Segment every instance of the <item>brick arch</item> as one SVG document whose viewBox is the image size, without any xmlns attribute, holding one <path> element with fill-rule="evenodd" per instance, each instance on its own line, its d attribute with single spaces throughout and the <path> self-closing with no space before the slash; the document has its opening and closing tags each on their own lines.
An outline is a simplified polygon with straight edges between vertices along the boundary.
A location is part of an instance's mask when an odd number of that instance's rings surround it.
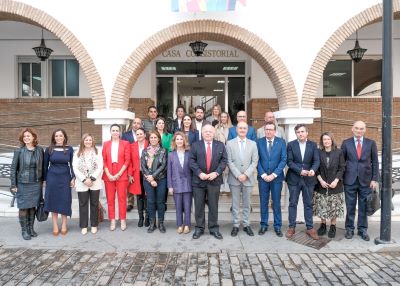
<svg viewBox="0 0 400 286">
<path fill-rule="evenodd" d="M 335 31 L 320 50 L 311 67 L 304 85 L 301 103 L 302 108 L 314 108 L 314 104 L 317 93 L 317 90 L 327 64 L 336 51 L 345 40 L 359 29 L 365 26 L 378 22 L 382 20 L 383 10 L 382 4 L 377 4 L 361 12 L 350 19 Z M 400 11 L 400 0 L 395 0 L 393 3 L 393 11 L 396 19 Z"/>
<path fill-rule="evenodd" d="M 259 37 L 243 28 L 226 22 L 214 20 L 194 20 L 173 25 L 158 32 L 141 44 L 129 57 L 121 69 L 118 75 L 112 91 L 111 104 L 111 108 L 127 109 L 130 95 L 133 87 L 136 81 L 142 72 L 149 63 L 162 52 L 174 46 L 187 42 L 198 40 L 221 42 L 235 47 L 249 54 L 263 69 L 269 77 L 275 89 L 277 96 L 280 109 L 291 108 L 298 108 L 299 104 L 297 95 L 293 80 L 286 67 L 282 61 L 272 48 Z"/>
<path fill-rule="evenodd" d="M 88 82 L 90 92 L 92 96 L 93 106 L 96 109 L 104 109 L 106 105 L 105 95 L 100 76 L 91 58 L 86 50 L 77 38 L 62 24 L 51 16 L 40 10 L 29 5 L 15 1 L 9 0 L 2 0 L 0 3 L 0 20 L 7 21 L 14 21 L 27 23 L 44 28 L 51 32 L 61 40 L 66 45 L 77 60 Z"/>
</svg>

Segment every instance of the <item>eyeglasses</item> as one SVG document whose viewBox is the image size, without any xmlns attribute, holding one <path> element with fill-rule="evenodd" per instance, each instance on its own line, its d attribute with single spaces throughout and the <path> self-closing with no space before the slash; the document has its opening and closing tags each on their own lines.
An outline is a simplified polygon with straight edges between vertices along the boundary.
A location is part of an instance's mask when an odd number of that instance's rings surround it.
<svg viewBox="0 0 400 286">
<path fill-rule="evenodd" d="M 275 131 L 275 129 L 265 129 L 265 131 Z"/>
<path fill-rule="evenodd" d="M 244 115 L 240 116 L 236 116 L 239 118 L 245 118 L 246 116 L 247 115 Z"/>
</svg>

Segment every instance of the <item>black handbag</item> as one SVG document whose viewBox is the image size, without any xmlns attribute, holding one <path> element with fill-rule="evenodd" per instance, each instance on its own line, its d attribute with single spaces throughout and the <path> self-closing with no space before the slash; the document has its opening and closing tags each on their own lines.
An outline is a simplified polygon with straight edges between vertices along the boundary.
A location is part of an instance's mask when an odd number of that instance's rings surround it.
<svg viewBox="0 0 400 286">
<path fill-rule="evenodd" d="M 367 196 L 367 203 L 366 210 L 367 216 L 370 216 L 380 209 L 381 205 L 380 204 L 380 199 L 379 192 L 375 189 L 373 189 L 371 193 Z"/>
<path fill-rule="evenodd" d="M 49 213 L 50 212 L 45 211 L 44 208 L 44 200 L 42 195 L 37 206 L 35 215 L 36 215 L 37 220 L 40 222 L 46 221 L 48 219 Z"/>
</svg>

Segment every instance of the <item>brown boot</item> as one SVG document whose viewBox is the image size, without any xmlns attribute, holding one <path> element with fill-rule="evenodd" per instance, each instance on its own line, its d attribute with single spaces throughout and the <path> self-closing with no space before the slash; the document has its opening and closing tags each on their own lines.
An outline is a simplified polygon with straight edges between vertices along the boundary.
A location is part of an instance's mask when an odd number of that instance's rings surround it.
<svg viewBox="0 0 400 286">
<path fill-rule="evenodd" d="M 306 232 L 308 236 L 309 235 L 312 239 L 317 240 L 319 240 L 319 237 L 315 229 L 313 227 L 312 229 L 308 229 Z"/>
<path fill-rule="evenodd" d="M 289 239 L 292 238 L 295 233 L 295 228 L 293 228 L 289 227 L 286 233 L 286 237 Z"/>
</svg>

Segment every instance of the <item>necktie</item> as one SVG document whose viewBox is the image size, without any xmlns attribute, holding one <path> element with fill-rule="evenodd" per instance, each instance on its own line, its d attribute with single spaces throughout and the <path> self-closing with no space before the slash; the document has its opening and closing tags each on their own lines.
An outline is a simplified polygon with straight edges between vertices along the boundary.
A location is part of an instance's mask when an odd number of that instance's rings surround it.
<svg viewBox="0 0 400 286">
<path fill-rule="evenodd" d="M 268 140 L 268 152 L 270 156 L 272 152 L 272 141 L 270 140 Z"/>
<path fill-rule="evenodd" d="M 211 143 L 209 142 L 207 142 L 206 159 L 206 164 L 207 172 L 209 173 L 211 165 Z"/>
<path fill-rule="evenodd" d="M 360 139 L 357 139 L 357 143 L 358 141 L 357 146 L 357 152 L 358 158 L 360 161 L 361 156 L 361 153 L 362 149 Z"/>
<path fill-rule="evenodd" d="M 240 155 L 242 159 L 244 159 L 244 155 L 245 145 L 244 146 L 245 141 L 243 140 L 240 141 L 241 145 L 239 146 L 241 146 L 240 151 Z"/>
</svg>

